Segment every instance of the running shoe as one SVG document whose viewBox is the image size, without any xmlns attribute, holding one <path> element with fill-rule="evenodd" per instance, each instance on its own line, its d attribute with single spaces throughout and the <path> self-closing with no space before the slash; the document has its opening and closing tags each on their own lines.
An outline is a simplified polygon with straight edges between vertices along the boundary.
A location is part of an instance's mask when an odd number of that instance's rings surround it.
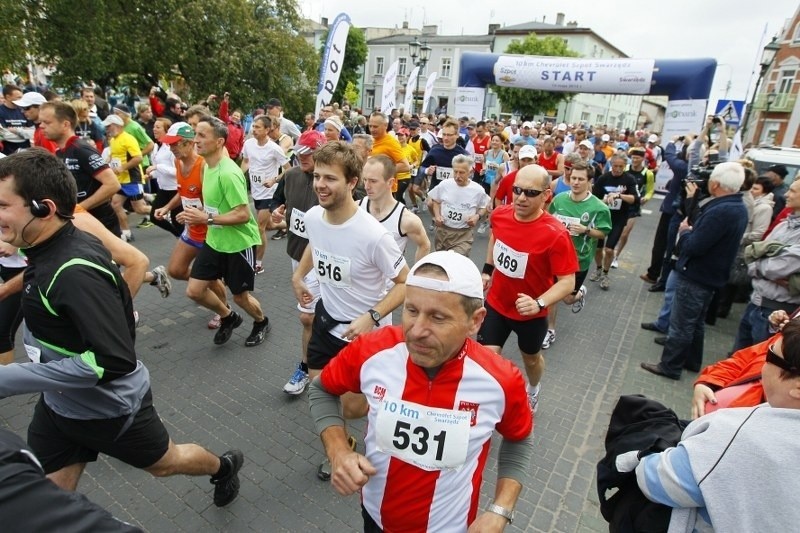
<svg viewBox="0 0 800 533">
<path fill-rule="evenodd" d="M 488 228 L 489 228 L 489 224 L 488 221 L 484 221 L 482 222 L 481 222 L 477 230 L 478 235 L 479 234 L 485 234 Z"/>
<path fill-rule="evenodd" d="M 276 231 L 274 235 L 271 238 L 271 240 L 280 240 L 287 236 L 288 233 L 286 229 L 282 229 L 277 231 Z"/>
<path fill-rule="evenodd" d="M 618 259 L 615 255 L 611 263 L 610 267 L 615 269 L 618 268 L 619 264 L 618 263 Z"/>
<path fill-rule="evenodd" d="M 260 322 L 254 322 L 253 327 L 250 334 L 245 341 L 245 346 L 251 347 L 259 345 L 264 342 L 266 336 L 269 332 L 271 328 L 268 317 L 266 317 Z"/>
<path fill-rule="evenodd" d="M 597 268 L 590 274 L 589 279 L 589 281 L 593 282 L 597 282 L 598 281 L 602 278 L 602 273 L 603 275 L 602 269 L 598 268 Z"/>
<path fill-rule="evenodd" d="M 171 282 L 164 266 L 160 265 L 151 270 L 155 279 L 150 284 L 157 287 L 163 298 L 167 298 L 171 292 Z"/>
<path fill-rule="evenodd" d="M 528 392 L 528 396 L 529 404 L 533 413 L 536 413 L 538 408 L 539 391 L 538 391 L 534 393 Z"/>
<path fill-rule="evenodd" d="M 214 337 L 214 344 L 221 345 L 227 342 L 232 335 L 234 329 L 240 326 L 243 322 L 242 317 L 237 313 L 232 311 L 230 315 L 221 319 L 221 325 Z"/>
<path fill-rule="evenodd" d="M 215 485 L 214 494 L 214 504 L 219 507 L 225 506 L 232 502 L 238 495 L 240 486 L 240 482 L 238 474 L 243 464 L 244 459 L 243 454 L 240 450 L 231 450 L 220 456 L 220 462 L 227 463 L 227 473 L 223 476 L 218 477 L 212 476 L 210 482 Z"/>
<path fill-rule="evenodd" d="M 143 228 L 141 229 L 149 228 L 155 225 L 146 217 L 142 219 L 142 220 L 137 226 L 137 228 Z"/>
<path fill-rule="evenodd" d="M 265 271 L 262 264 L 257 263 L 254 269 L 256 275 L 263 274 Z"/>
<path fill-rule="evenodd" d="M 298 395 L 303 393 L 310 381 L 308 373 L 302 370 L 301 364 L 298 364 L 298 366 L 289 380 L 285 385 L 283 389 L 284 392 L 291 395 Z"/>
<path fill-rule="evenodd" d="M 545 337 L 542 343 L 542 349 L 549 349 L 554 342 L 556 338 L 556 333 L 554 329 L 548 329 Z"/>
<path fill-rule="evenodd" d="M 610 280 L 608 274 L 603 274 L 603 275 L 600 281 L 600 288 L 603 290 L 608 290 L 610 287 Z"/>
<path fill-rule="evenodd" d="M 573 303 L 571 309 L 573 313 L 577 313 L 581 311 L 585 305 L 585 297 L 588 291 L 587 287 L 584 285 L 582 285 L 579 290 L 577 295 L 578 300 Z"/>
</svg>

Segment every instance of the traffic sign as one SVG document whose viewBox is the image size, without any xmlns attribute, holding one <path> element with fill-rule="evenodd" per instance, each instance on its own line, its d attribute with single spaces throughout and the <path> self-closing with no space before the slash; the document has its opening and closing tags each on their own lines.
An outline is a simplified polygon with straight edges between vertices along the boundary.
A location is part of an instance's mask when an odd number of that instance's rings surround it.
<svg viewBox="0 0 800 533">
<path fill-rule="evenodd" d="M 738 126 L 742 118 L 745 101 L 727 100 L 718 100 L 715 115 L 721 116 L 729 126 Z"/>
</svg>

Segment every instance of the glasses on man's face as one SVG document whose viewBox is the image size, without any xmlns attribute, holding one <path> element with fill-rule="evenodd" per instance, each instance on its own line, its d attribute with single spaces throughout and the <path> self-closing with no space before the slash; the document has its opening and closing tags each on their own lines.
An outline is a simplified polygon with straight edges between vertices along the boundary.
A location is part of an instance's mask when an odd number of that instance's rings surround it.
<svg viewBox="0 0 800 533">
<path fill-rule="evenodd" d="M 790 364 L 782 357 L 776 354 L 774 350 L 774 345 L 768 347 L 766 358 L 766 362 L 776 366 L 780 368 L 785 371 L 795 375 L 800 375 L 800 368 L 797 367 Z"/>
<path fill-rule="evenodd" d="M 513 186 L 512 189 L 513 194 L 518 195 L 523 194 L 529 198 L 534 198 L 542 194 L 545 190 L 528 189 L 524 189 L 517 186 Z"/>
</svg>

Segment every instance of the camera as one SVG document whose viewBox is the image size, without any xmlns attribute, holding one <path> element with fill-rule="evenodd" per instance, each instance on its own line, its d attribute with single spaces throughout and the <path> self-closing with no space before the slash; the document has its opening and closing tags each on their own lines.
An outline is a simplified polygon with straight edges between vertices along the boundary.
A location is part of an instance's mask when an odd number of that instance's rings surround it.
<svg viewBox="0 0 800 533">
<path fill-rule="evenodd" d="M 717 125 L 721 124 L 721 120 L 720 117 L 715 115 L 712 119 L 712 123 Z"/>
</svg>

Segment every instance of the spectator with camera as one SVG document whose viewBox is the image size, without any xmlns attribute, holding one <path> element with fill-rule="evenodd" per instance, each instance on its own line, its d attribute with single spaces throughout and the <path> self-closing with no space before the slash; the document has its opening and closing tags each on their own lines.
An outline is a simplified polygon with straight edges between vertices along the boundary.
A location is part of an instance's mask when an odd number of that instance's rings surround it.
<svg viewBox="0 0 800 533">
<path fill-rule="evenodd" d="M 716 165 L 707 182 L 709 198 L 698 203 L 698 216 L 692 223 L 688 217 L 680 224 L 678 231 L 680 236 L 678 258 L 673 274 L 675 278 L 675 294 L 669 318 L 669 324 L 663 352 L 659 363 L 641 363 L 643 370 L 678 381 L 684 368 L 697 372 L 701 369 L 704 337 L 704 319 L 715 290 L 725 285 L 748 219 L 740 190 L 745 178 L 744 168 L 738 163 L 728 162 Z M 693 188 L 687 184 L 688 193 Z"/>
</svg>

